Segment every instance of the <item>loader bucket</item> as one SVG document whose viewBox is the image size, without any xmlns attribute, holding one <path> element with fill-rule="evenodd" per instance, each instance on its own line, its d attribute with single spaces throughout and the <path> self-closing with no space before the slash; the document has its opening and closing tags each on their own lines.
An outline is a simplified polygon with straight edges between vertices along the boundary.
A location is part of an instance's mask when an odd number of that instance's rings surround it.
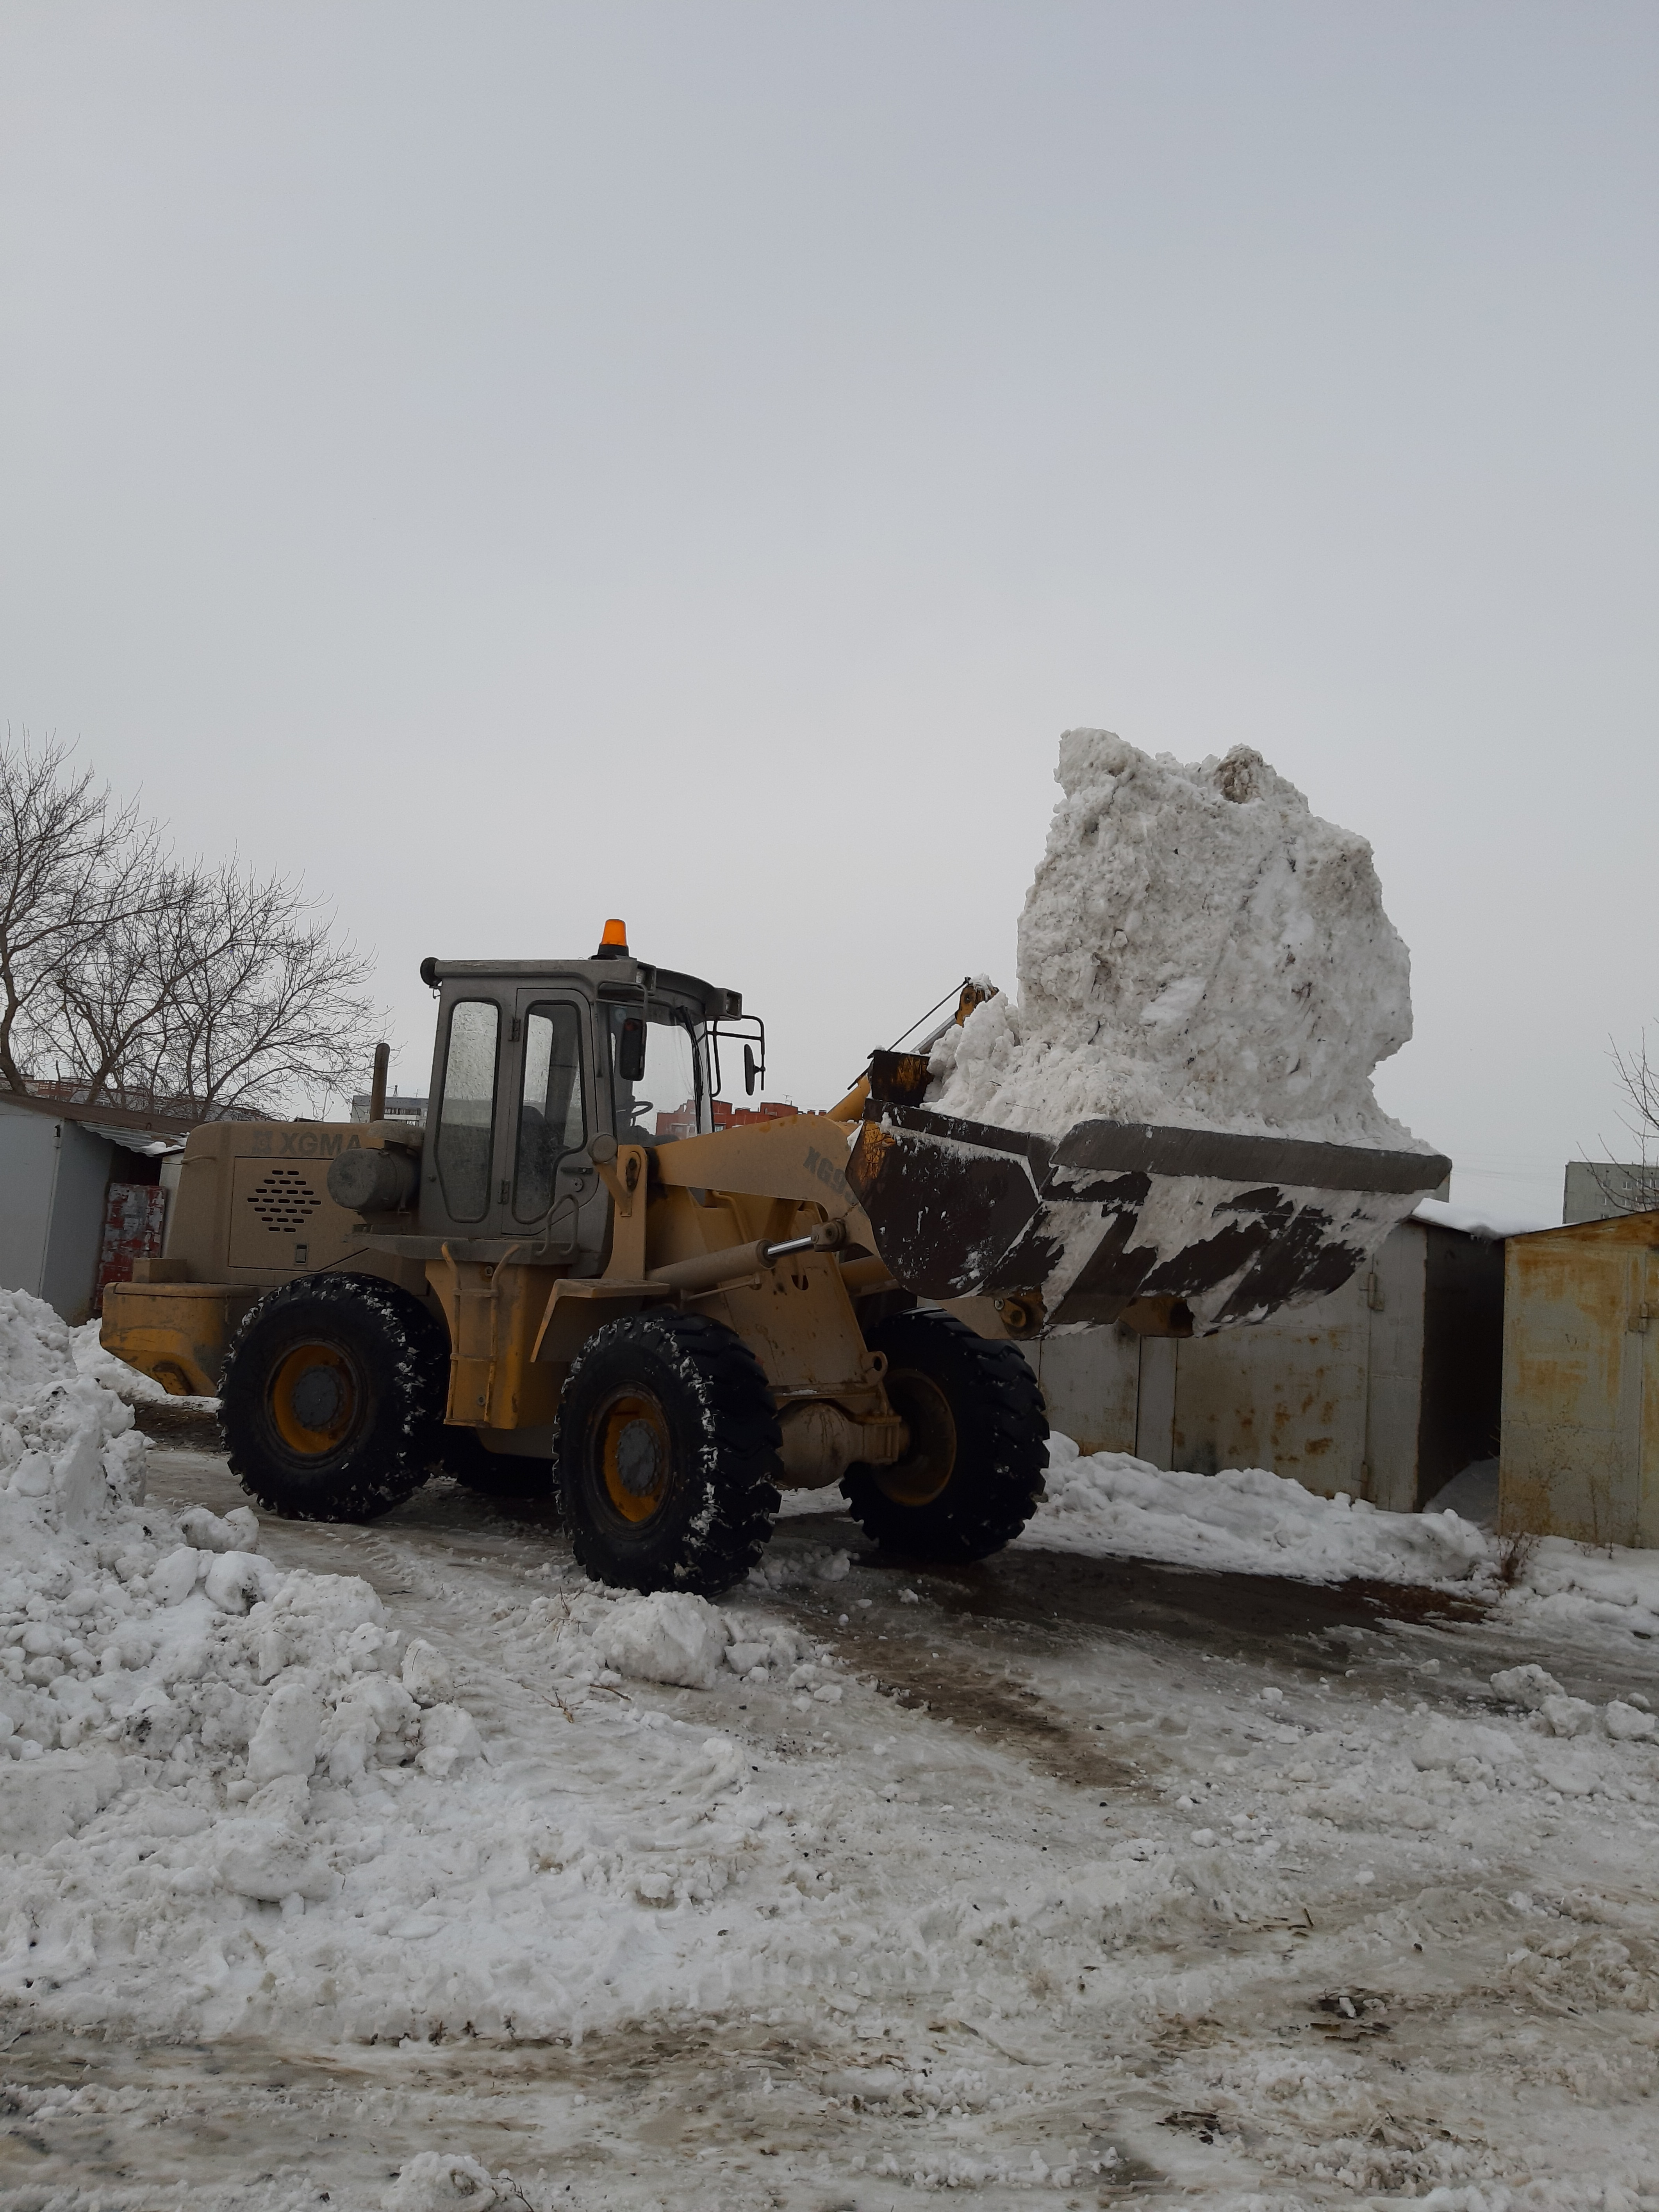
<svg viewBox="0 0 1659 2212">
<path fill-rule="evenodd" d="M 1099 1120 L 1078 1122 L 1058 1140 L 939 1115 L 919 1104 L 928 1077 L 924 1056 L 880 1053 L 872 1060 L 870 1099 L 848 1162 L 848 1176 L 869 1218 L 879 1253 L 896 1280 L 920 1296 L 943 1300 L 980 1295 L 1006 1300 L 1022 1332 L 1125 1320 L 1155 1334 L 1206 1334 L 1318 1298 L 1340 1287 L 1372 1259 L 1387 1232 L 1450 1171 L 1440 1155 Z"/>
</svg>

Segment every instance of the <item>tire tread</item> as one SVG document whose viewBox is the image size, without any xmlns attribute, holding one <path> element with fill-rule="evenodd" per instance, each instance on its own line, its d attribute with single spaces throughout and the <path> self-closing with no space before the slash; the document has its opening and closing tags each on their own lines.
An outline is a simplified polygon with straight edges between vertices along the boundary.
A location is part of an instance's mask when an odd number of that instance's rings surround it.
<svg viewBox="0 0 1659 2212">
<path fill-rule="evenodd" d="M 1048 1425 L 1037 1381 L 1018 1347 L 1007 1341 L 979 1337 L 954 1315 L 923 1309 L 892 1316 L 871 1334 L 871 1348 L 886 1352 L 890 1366 L 902 1366 L 906 1352 L 951 1397 L 958 1434 L 958 1460 L 945 1492 L 925 1507 L 904 1506 L 883 1491 L 876 1468 L 854 1466 L 841 1486 L 854 1518 L 881 1549 L 913 1559 L 960 1563 L 982 1559 L 1004 1547 L 1026 1525 L 1043 1492 Z"/>
<path fill-rule="evenodd" d="M 769 1540 L 781 1502 L 776 1483 L 781 1434 L 765 1375 L 753 1352 L 732 1330 L 706 1316 L 662 1312 L 623 1317 L 597 1330 L 584 1346 L 565 1384 L 554 1449 L 561 1516 L 579 1562 L 591 1579 L 646 1591 L 673 1589 L 713 1597 L 742 1579 L 758 1560 Z M 572 1431 L 567 1413 L 581 1406 L 583 1378 L 629 1356 L 663 1358 L 702 1410 L 702 1428 L 713 1463 L 702 1468 L 704 1510 L 690 1511 L 672 1544 L 653 1556 L 643 1545 L 625 1559 L 585 1512 L 581 1495 L 580 1436 Z"/>
<path fill-rule="evenodd" d="M 424 1482 L 438 1461 L 447 1365 L 447 1341 L 444 1331 L 414 1296 L 376 1277 L 331 1274 L 300 1277 L 265 1294 L 246 1314 L 227 1352 L 220 1384 L 220 1425 L 231 1471 L 256 1504 L 284 1518 L 315 1521 L 361 1521 L 376 1518 L 405 1500 Z M 379 1387 L 380 1417 L 344 1464 L 331 1471 L 326 1488 L 302 1484 L 260 1448 L 264 1398 L 271 1348 L 295 1322 L 325 1330 L 332 1326 L 359 1335 L 359 1352 L 373 1365 Z"/>
</svg>

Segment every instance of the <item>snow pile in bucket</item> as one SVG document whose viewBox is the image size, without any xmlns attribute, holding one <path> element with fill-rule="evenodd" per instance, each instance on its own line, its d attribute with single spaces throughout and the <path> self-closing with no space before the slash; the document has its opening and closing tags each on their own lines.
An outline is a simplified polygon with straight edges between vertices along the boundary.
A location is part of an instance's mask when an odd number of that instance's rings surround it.
<svg viewBox="0 0 1659 2212">
<path fill-rule="evenodd" d="M 1097 1556 L 1125 1555 L 1191 1566 L 1331 1582 L 1358 1578 L 1419 1584 L 1464 1579 L 1491 1565 L 1493 1547 L 1483 1531 L 1452 1513 L 1394 1514 L 1345 1496 L 1322 1498 L 1294 1480 L 1260 1469 L 1226 1470 L 1214 1475 L 1162 1470 L 1127 1455 L 1103 1453 L 1085 1457 L 1071 1438 L 1051 1435 L 1046 1496 L 1020 1540 Z"/>
<path fill-rule="evenodd" d="M 929 1107 L 960 1117 L 1055 1135 L 1091 1116 L 1428 1151 L 1377 1106 L 1370 1074 L 1412 1036 L 1408 952 L 1385 914 L 1368 843 L 1313 816 L 1304 796 L 1247 747 L 1194 766 L 1144 754 L 1110 732 L 1078 729 L 1062 737 L 1057 778 L 1065 791 L 1018 927 L 1019 1001 L 992 998 L 934 1047 Z"/>
</svg>

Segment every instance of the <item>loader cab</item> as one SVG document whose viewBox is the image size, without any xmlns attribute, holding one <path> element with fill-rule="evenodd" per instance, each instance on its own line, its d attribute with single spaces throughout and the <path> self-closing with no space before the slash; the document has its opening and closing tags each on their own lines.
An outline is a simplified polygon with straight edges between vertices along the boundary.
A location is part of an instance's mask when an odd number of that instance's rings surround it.
<svg viewBox="0 0 1659 2212">
<path fill-rule="evenodd" d="M 606 1195 L 586 1147 L 600 1133 L 648 1146 L 714 1127 L 713 1032 L 720 1021 L 742 1016 L 738 994 L 626 957 L 562 962 L 425 962 L 421 974 L 440 997 L 419 1204 L 420 1231 L 447 1239 L 574 1238 L 578 1274 L 600 1271 L 608 1229 Z"/>
</svg>

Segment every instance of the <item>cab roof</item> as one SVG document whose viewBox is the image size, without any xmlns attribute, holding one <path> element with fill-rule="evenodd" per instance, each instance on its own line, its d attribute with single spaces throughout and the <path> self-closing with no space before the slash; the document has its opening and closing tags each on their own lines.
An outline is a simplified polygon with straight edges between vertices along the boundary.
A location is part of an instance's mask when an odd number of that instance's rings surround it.
<svg viewBox="0 0 1659 2212">
<path fill-rule="evenodd" d="M 665 994 L 697 1001 L 708 1019 L 737 1018 L 743 1012 L 741 993 L 714 986 L 701 978 L 622 956 L 600 958 L 548 958 L 511 960 L 446 960 L 429 956 L 421 963 L 421 979 L 433 989 L 451 980 L 532 983 L 540 981 L 576 982 L 594 996 L 608 1000 L 635 1000 L 642 994 Z"/>
</svg>

